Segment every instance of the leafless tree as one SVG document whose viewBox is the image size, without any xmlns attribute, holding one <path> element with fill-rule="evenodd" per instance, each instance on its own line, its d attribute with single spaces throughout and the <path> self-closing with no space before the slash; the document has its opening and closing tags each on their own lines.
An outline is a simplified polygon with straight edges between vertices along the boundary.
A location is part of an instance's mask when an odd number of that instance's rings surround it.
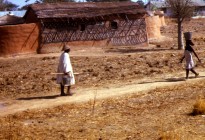
<svg viewBox="0 0 205 140">
<path fill-rule="evenodd" d="M 173 15 L 177 20 L 178 28 L 178 49 L 183 49 L 182 30 L 182 25 L 183 21 L 187 18 L 189 18 L 193 15 L 195 7 L 194 9 L 194 2 L 193 4 L 192 0 L 166 0 L 166 4 L 168 8 L 169 6 L 171 10 Z"/>
<path fill-rule="evenodd" d="M 18 6 L 19 5 L 13 4 L 13 3 L 6 0 L 0 0 L 0 11 L 9 11 L 16 10 Z"/>
</svg>

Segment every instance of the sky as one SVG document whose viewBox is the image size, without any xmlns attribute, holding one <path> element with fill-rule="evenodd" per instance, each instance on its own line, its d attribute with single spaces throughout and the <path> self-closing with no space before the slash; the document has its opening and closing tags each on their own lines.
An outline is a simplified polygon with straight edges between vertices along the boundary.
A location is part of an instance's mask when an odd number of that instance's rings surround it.
<svg viewBox="0 0 205 140">
<path fill-rule="evenodd" d="M 27 4 L 34 3 L 36 1 L 34 0 L 28 0 L 30 1 L 26 3 L 25 0 L 6 0 L 13 3 L 17 5 L 19 5 L 19 7 L 21 7 Z"/>
<path fill-rule="evenodd" d="M 28 0 L 30 1 L 26 3 L 25 0 L 7 0 L 17 5 L 19 5 L 19 7 L 21 7 L 27 4 L 34 3 L 36 1 L 34 0 Z M 135 2 L 138 0 L 131 0 Z M 143 0 L 144 2 L 148 0 Z"/>
</svg>

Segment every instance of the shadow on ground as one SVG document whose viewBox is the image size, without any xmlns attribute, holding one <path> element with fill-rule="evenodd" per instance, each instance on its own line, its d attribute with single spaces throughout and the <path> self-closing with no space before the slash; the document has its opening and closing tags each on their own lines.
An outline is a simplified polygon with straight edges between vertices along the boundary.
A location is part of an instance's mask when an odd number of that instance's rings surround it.
<svg viewBox="0 0 205 140">
<path fill-rule="evenodd" d="M 170 78 L 158 80 L 152 81 L 146 81 L 138 83 L 139 84 L 146 84 L 151 83 L 164 82 L 174 82 L 185 81 L 187 80 L 183 77 L 178 77 L 180 78 Z"/>
<path fill-rule="evenodd" d="M 109 52 L 122 53 L 132 53 L 147 52 L 153 52 L 157 51 L 158 53 L 158 51 L 173 50 L 173 49 L 162 48 L 156 49 L 152 48 L 154 49 L 140 49 L 136 48 L 138 49 L 134 49 L 126 48 L 128 49 L 118 48 L 114 48 L 112 49 L 106 50 L 106 52 L 111 53 Z"/>
<path fill-rule="evenodd" d="M 195 79 L 204 78 L 205 76 L 201 76 L 196 78 L 194 77 L 190 77 L 189 79 L 185 79 L 185 77 L 175 77 L 177 78 L 173 77 L 175 78 L 170 78 L 164 79 L 153 81 L 146 81 L 138 83 L 139 84 L 153 83 L 160 82 L 175 82 L 186 81 L 190 79 Z"/>
<path fill-rule="evenodd" d="M 19 98 L 16 100 L 29 100 L 42 99 L 54 99 L 58 97 L 60 97 L 60 95 L 52 95 L 50 96 L 45 96 L 33 97 Z"/>
</svg>

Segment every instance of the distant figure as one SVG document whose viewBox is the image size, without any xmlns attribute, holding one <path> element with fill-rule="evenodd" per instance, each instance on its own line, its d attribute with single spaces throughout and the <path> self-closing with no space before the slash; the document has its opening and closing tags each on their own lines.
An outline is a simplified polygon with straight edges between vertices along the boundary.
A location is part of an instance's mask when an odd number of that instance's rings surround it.
<svg viewBox="0 0 205 140">
<path fill-rule="evenodd" d="M 182 62 L 185 57 L 186 63 L 186 79 L 190 78 L 189 77 L 189 71 L 193 72 L 195 75 L 195 77 L 198 77 L 199 76 L 199 72 L 198 74 L 194 69 L 195 66 L 194 63 L 192 55 L 193 52 L 194 54 L 198 59 L 199 62 L 201 62 L 199 58 L 192 47 L 193 46 L 194 46 L 193 42 L 190 40 L 186 40 L 186 44 L 185 48 L 184 55 L 181 60 L 180 62 L 182 63 Z"/>
<path fill-rule="evenodd" d="M 58 67 L 57 72 L 58 73 L 57 76 L 57 83 L 60 84 L 61 90 L 61 94 L 59 95 L 63 96 L 67 96 L 66 95 L 64 92 L 64 86 L 65 86 L 69 87 L 67 89 L 67 95 L 72 95 L 72 93 L 70 91 L 71 85 L 74 85 L 75 84 L 75 80 L 72 67 L 70 60 L 69 51 L 70 53 L 70 48 L 66 45 L 64 45 L 62 51 L 65 51 L 61 54 Z"/>
</svg>

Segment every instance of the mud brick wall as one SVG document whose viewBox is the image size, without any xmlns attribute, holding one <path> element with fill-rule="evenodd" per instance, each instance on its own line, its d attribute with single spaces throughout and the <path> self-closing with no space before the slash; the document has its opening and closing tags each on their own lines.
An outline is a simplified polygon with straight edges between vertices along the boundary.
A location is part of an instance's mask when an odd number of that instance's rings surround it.
<svg viewBox="0 0 205 140">
<path fill-rule="evenodd" d="M 166 24 L 164 16 L 159 16 L 159 18 L 161 22 L 161 26 L 166 26 Z"/>
<path fill-rule="evenodd" d="M 146 18 L 147 30 L 148 35 L 148 39 L 159 38 L 161 37 L 160 27 L 162 26 L 162 22 L 163 18 L 159 19 L 161 18 L 158 16 L 150 16 Z"/>
<path fill-rule="evenodd" d="M 91 46 L 89 47 L 108 46 L 148 46 L 148 41 L 146 27 L 146 23 L 145 18 L 137 18 L 139 19 L 125 20 L 115 20 L 116 28 L 112 28 L 112 21 L 93 22 L 89 21 L 86 23 L 85 28 L 84 30 L 80 30 L 81 24 L 77 22 L 70 23 L 64 22 L 66 21 L 52 22 L 45 22 L 43 25 L 41 37 L 42 38 L 40 47 L 39 48 L 39 53 L 59 52 L 61 47 L 59 45 L 55 45 L 55 44 L 59 44 L 60 41 L 62 43 L 60 44 L 66 43 L 70 45 L 71 46 Z"/>
<path fill-rule="evenodd" d="M 17 25 L 1 26 L 0 29 L 0 57 L 3 56 L 8 56 L 24 54 L 32 53 L 36 53 L 37 50 L 39 45 L 39 28 L 38 24 L 33 23 L 31 24 L 21 24 Z"/>
</svg>

